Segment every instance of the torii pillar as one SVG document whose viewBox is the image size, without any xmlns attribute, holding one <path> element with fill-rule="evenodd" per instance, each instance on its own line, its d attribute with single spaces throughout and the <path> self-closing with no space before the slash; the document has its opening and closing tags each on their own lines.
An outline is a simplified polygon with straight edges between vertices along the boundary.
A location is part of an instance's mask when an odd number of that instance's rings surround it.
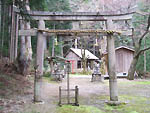
<svg viewBox="0 0 150 113">
<path fill-rule="evenodd" d="M 115 47 L 113 33 L 108 33 L 107 37 L 107 41 L 108 57 L 108 67 L 109 81 L 109 85 L 110 97 L 110 101 L 118 101 L 118 91 L 117 82 L 116 69 L 116 65 L 115 67 L 116 62 L 115 59 L 116 61 L 115 51 Z M 107 22 L 107 28 L 108 30 L 112 30 L 113 28 L 113 21 L 108 19 Z"/>
<path fill-rule="evenodd" d="M 43 68 L 44 52 L 44 42 L 45 38 L 43 34 L 43 32 L 38 32 L 37 37 L 37 45 L 36 56 L 37 54 L 36 59 L 36 66 L 38 66 L 37 69 L 37 74 L 35 76 L 34 91 L 34 102 L 41 102 L 42 100 L 41 96 L 42 90 L 41 92 L 42 88 L 42 84 Z M 44 20 L 39 20 L 38 29 L 45 29 L 45 24 Z"/>
</svg>

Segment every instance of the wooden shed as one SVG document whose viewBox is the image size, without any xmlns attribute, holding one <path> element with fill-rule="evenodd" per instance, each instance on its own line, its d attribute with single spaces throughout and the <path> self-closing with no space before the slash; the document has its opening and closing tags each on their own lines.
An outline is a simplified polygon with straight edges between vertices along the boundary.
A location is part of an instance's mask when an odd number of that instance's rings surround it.
<svg viewBox="0 0 150 113">
<path fill-rule="evenodd" d="M 70 61 L 71 65 L 71 71 L 72 73 L 77 72 L 81 72 L 82 70 L 82 65 L 81 61 L 82 57 L 81 53 L 81 49 L 70 48 L 69 52 L 66 54 L 65 58 Z M 97 57 L 89 51 L 87 50 L 85 50 L 85 57 L 87 58 L 87 62 L 89 65 L 89 67 L 92 67 L 93 61 L 98 60 L 100 59 Z"/>
<path fill-rule="evenodd" d="M 133 49 L 123 46 L 119 46 L 121 47 L 117 47 L 115 50 L 116 56 L 116 72 L 119 73 L 128 73 L 128 70 L 133 59 L 134 51 Z M 107 58 L 107 54 L 106 52 L 104 56 L 105 58 L 105 64 L 107 65 L 108 64 L 107 60 L 108 62 Z M 104 66 L 106 67 L 108 66 Z M 107 72 L 107 69 L 106 70 Z"/>
</svg>

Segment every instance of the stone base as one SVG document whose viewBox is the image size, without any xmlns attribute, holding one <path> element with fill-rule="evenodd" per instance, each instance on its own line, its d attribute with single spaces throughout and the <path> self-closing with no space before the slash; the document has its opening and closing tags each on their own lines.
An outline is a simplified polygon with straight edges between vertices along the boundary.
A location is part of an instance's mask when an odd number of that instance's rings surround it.
<svg viewBox="0 0 150 113">
<path fill-rule="evenodd" d="M 33 103 L 36 104 L 44 104 L 46 102 L 42 101 L 34 101 L 33 99 Z"/>
<path fill-rule="evenodd" d="M 111 106 L 116 106 L 123 105 L 127 104 L 127 102 L 115 101 L 107 101 L 109 100 L 105 101 L 105 103 Z"/>
<path fill-rule="evenodd" d="M 104 80 L 104 76 L 100 76 L 102 75 L 98 76 L 100 75 L 94 75 L 93 77 L 92 75 L 91 82 L 98 81 L 103 82 Z"/>
</svg>

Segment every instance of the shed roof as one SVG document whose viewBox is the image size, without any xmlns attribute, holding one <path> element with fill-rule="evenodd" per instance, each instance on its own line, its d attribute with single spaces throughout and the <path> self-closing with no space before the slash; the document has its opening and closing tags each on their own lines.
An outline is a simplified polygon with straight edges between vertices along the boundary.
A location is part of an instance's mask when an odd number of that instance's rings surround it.
<svg viewBox="0 0 150 113">
<path fill-rule="evenodd" d="M 118 47 L 114 50 L 122 49 L 126 49 L 134 52 L 135 50 L 131 48 L 124 46 L 120 46 Z"/>
<path fill-rule="evenodd" d="M 97 57 L 89 51 L 87 50 L 85 50 L 85 57 L 92 60 L 93 59 L 94 60 L 98 60 L 100 58 Z M 82 58 L 81 51 L 81 49 L 70 48 L 70 50 L 74 52 L 75 54 L 81 58 Z"/>
<path fill-rule="evenodd" d="M 124 46 L 120 46 L 116 48 L 115 47 L 115 51 L 120 49 L 124 49 L 134 52 L 135 50 L 131 48 Z M 107 52 L 103 53 L 104 55 L 109 53 Z"/>
</svg>

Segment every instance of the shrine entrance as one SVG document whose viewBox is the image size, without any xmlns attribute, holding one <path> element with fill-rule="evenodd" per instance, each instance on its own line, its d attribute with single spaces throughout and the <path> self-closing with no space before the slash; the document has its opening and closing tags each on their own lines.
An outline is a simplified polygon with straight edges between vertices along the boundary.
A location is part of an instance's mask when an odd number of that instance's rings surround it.
<svg viewBox="0 0 150 113">
<path fill-rule="evenodd" d="M 132 18 L 133 12 L 124 14 L 111 14 L 95 12 L 74 12 L 62 13 L 52 12 L 32 11 L 28 11 L 28 13 L 33 19 L 38 21 L 38 29 L 23 29 L 19 30 L 19 35 L 22 36 L 37 36 L 37 48 L 36 61 L 36 65 L 38 65 L 37 71 L 39 72 L 39 77 L 37 77 L 38 81 L 36 89 L 37 88 L 35 92 L 37 97 L 35 100 L 36 102 L 41 101 L 40 93 L 42 89 L 40 88 L 42 76 L 43 74 L 44 46 L 43 47 L 44 43 L 45 36 L 49 36 L 57 34 L 62 35 L 73 35 L 77 34 L 80 35 L 95 34 L 105 36 L 107 36 L 107 40 L 108 58 L 108 68 L 109 80 L 110 96 L 110 100 L 113 101 L 118 101 L 118 100 L 117 79 L 115 65 L 115 54 L 114 37 L 115 35 L 119 35 L 122 34 L 127 35 L 133 33 L 130 31 L 124 31 L 118 30 L 120 31 L 114 30 L 114 26 L 113 22 L 116 21 L 122 21 L 131 20 Z M 105 21 L 106 23 L 106 30 L 97 29 L 87 30 L 47 30 L 45 27 L 45 21 Z M 40 51 L 40 54 L 37 53 Z"/>
</svg>

